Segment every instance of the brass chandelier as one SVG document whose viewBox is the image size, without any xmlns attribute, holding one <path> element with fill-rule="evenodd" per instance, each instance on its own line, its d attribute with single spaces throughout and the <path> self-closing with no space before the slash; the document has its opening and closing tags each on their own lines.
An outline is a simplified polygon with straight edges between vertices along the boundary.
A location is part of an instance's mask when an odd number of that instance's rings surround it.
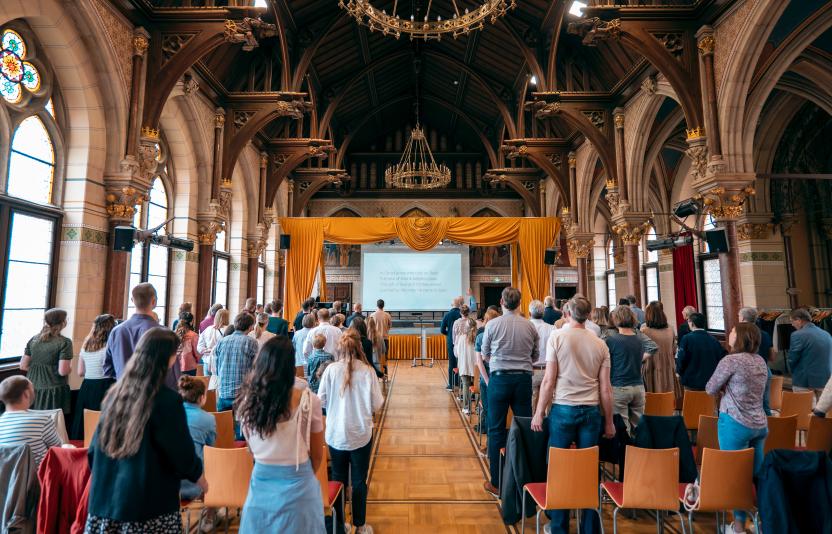
<svg viewBox="0 0 832 534">
<path fill-rule="evenodd" d="M 453 7 L 453 14 L 444 20 L 440 14 L 430 21 L 432 0 L 428 0 L 427 10 L 422 20 L 415 20 L 415 16 L 411 14 L 409 18 L 401 18 L 397 13 L 398 0 L 394 0 L 392 14 L 387 14 L 385 10 L 374 7 L 370 0 L 339 0 L 339 6 L 347 11 L 358 23 L 366 26 L 372 31 L 379 31 L 386 35 L 392 35 L 398 39 L 403 34 L 408 34 L 411 40 L 418 38 L 426 40 L 440 40 L 445 35 L 450 35 L 454 38 L 484 28 L 485 20 L 493 24 L 509 10 L 516 7 L 516 0 L 479 0 L 478 6 L 472 9 L 466 8 L 461 13 L 455 0 L 451 0 Z"/>
<path fill-rule="evenodd" d="M 385 172 L 385 182 L 392 187 L 403 189 L 434 189 L 444 187 L 449 184 L 451 176 L 450 169 L 444 164 L 438 165 L 435 161 L 423 130 L 418 123 L 413 130 L 400 160 L 398 164 L 388 167 Z"/>
</svg>

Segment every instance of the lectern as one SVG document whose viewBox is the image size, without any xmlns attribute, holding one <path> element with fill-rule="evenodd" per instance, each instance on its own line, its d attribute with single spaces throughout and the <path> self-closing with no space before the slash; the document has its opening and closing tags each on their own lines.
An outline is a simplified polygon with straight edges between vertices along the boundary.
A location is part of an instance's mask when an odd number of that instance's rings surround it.
<svg viewBox="0 0 832 534">
<path fill-rule="evenodd" d="M 430 322 L 414 322 L 412 326 L 420 328 L 420 356 L 418 357 L 414 356 L 412 364 L 412 367 L 420 366 L 424 366 L 426 361 L 429 361 L 428 367 L 433 367 L 434 363 L 434 358 L 432 357 L 428 358 L 427 353 L 427 333 L 426 328 L 432 328 L 436 325 Z"/>
</svg>

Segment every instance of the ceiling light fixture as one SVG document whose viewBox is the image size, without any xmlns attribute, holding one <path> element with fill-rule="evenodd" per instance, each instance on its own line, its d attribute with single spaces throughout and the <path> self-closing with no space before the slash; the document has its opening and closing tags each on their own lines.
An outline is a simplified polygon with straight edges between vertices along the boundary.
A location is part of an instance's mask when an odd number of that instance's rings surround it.
<svg viewBox="0 0 832 534">
<path fill-rule="evenodd" d="M 457 5 L 457 0 L 451 0 L 454 12 L 452 18 L 443 20 L 442 16 L 438 15 L 435 20 L 430 20 L 431 1 L 429 1 L 423 22 L 416 22 L 413 13 L 408 19 L 399 17 L 397 10 L 398 0 L 394 0 L 392 15 L 388 15 L 385 10 L 375 8 L 369 0 L 339 0 L 339 6 L 347 11 L 359 24 L 367 26 L 371 31 L 379 31 L 385 35 L 391 35 L 398 39 L 403 34 L 409 35 L 410 39 L 439 40 L 447 34 L 455 38 L 483 28 L 486 20 L 493 24 L 509 10 L 516 7 L 516 0 L 480 0 L 478 6 L 472 9 L 466 8 L 461 13 Z"/>
</svg>

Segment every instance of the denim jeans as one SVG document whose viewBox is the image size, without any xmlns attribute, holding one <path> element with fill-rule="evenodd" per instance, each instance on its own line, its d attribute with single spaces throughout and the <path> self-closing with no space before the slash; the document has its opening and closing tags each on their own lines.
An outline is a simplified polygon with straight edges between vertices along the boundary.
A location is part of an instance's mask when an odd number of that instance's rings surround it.
<svg viewBox="0 0 832 534">
<path fill-rule="evenodd" d="M 554 404 L 549 415 L 549 447 L 570 448 L 571 444 L 575 443 L 577 448 L 589 448 L 598 444 L 602 425 L 602 418 L 599 406 L 595 405 L 587 405 L 577 406 Z M 550 527 L 552 534 L 558 533 L 569 534 L 569 510 L 557 510 L 546 513 L 551 520 Z M 585 534 L 589 533 L 600 532 L 600 525 L 596 510 L 581 510 L 581 533 Z"/>
<path fill-rule="evenodd" d="M 487 434 L 488 414 L 488 394 L 487 396 L 488 386 L 480 375 L 479 382 L 480 388 L 481 410 L 479 421 L 479 432 L 482 434 Z"/>
<path fill-rule="evenodd" d="M 763 407 L 764 411 L 767 416 L 771 416 L 772 414 L 770 406 L 770 387 L 771 383 L 772 375 L 771 369 L 767 367 L 767 380 L 763 398 Z"/>
<path fill-rule="evenodd" d="M 217 398 L 217 412 L 232 410 L 233 406 L 234 399 L 224 398 Z M 235 440 L 240 441 L 244 439 L 241 432 L 238 422 L 236 418 L 236 413 L 233 417 L 234 432 L 235 436 Z"/>
<path fill-rule="evenodd" d="M 531 417 L 532 413 L 531 399 L 532 395 L 532 375 L 523 373 L 517 374 L 496 374 L 492 371 L 488 388 L 488 453 L 491 482 L 496 487 L 499 480 L 500 460 L 500 449 L 505 447 L 507 439 L 506 421 L 509 408 L 511 408 L 514 416 L 525 417 Z"/>
<path fill-rule="evenodd" d="M 373 441 L 371 439 L 366 445 L 351 451 L 344 451 L 329 447 L 331 462 L 332 480 L 344 484 L 345 492 L 351 475 L 352 496 L 351 496 L 353 519 L 354 526 L 359 527 L 364 525 L 366 520 L 366 506 L 368 490 L 366 481 L 368 474 Z M 336 514 L 340 524 L 344 524 L 345 516 L 341 499 L 337 499 Z"/>
<path fill-rule="evenodd" d="M 768 432 L 767 428 L 754 429 L 744 426 L 725 412 L 720 412 L 718 422 L 718 434 L 719 446 L 721 450 L 740 450 L 750 448 L 754 448 L 754 477 L 758 474 L 764 460 L 764 443 Z M 747 515 L 745 511 L 734 510 L 734 519 L 745 522 Z"/>
</svg>

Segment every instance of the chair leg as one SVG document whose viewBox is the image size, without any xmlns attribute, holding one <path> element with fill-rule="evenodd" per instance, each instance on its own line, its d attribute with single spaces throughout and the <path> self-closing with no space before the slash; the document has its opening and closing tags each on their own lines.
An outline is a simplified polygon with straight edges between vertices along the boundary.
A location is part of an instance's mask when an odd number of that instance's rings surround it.
<svg viewBox="0 0 832 534">
<path fill-rule="evenodd" d="M 542 509 L 538 509 L 537 513 L 536 514 L 536 534 L 540 534 L 540 517 L 543 511 Z"/>
<path fill-rule="evenodd" d="M 617 527 L 617 516 L 620 509 L 616 506 L 615 506 L 613 514 L 613 534 L 618 534 Z"/>
<path fill-rule="evenodd" d="M 760 533 L 759 524 L 759 513 L 755 512 L 750 515 L 752 515 L 755 532 L 758 534 Z M 693 534 L 692 530 L 690 534 Z"/>
<path fill-rule="evenodd" d="M 682 531 L 682 534 L 686 534 L 685 523 L 683 515 L 680 512 L 676 511 L 677 512 L 673 512 L 679 517 Z M 694 532 L 691 529 L 691 534 Z"/>
<path fill-rule="evenodd" d="M 520 530 L 521 534 L 524 534 L 525 530 L 524 524 L 525 526 L 526 510 L 526 493 L 524 488 L 522 493 L 521 516 L 521 528 Z"/>
<path fill-rule="evenodd" d="M 605 531 L 603 521 L 602 509 L 602 505 L 599 500 L 599 507 L 597 510 L 598 515 L 599 519 L 600 530 L 601 534 L 604 534 Z"/>
</svg>

